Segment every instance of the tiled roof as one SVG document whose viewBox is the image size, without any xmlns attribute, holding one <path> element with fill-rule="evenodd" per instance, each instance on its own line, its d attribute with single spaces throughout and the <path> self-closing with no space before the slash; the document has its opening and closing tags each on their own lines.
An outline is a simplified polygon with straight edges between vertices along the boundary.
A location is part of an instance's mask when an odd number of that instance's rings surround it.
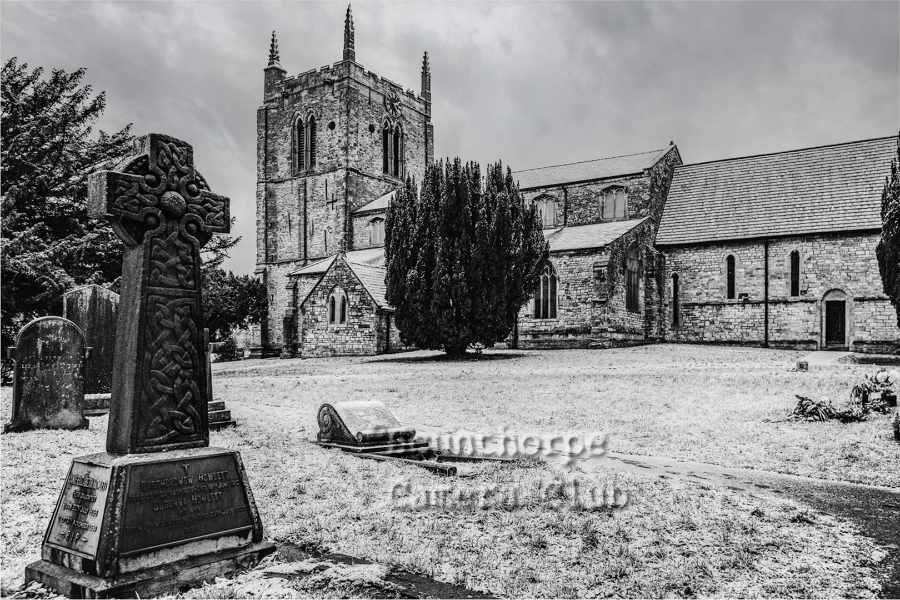
<svg viewBox="0 0 900 600">
<path fill-rule="evenodd" d="M 656 164 L 673 146 L 640 153 L 602 158 L 579 162 L 535 168 L 513 172 L 514 179 L 518 181 L 520 189 L 525 189 L 581 181 L 585 181 L 638 173 Z"/>
<path fill-rule="evenodd" d="M 376 304 L 381 308 L 389 308 L 386 298 L 386 285 L 385 281 L 386 273 L 386 269 L 382 266 L 377 266 L 355 263 L 348 261 L 347 264 L 356 275 Z"/>
<path fill-rule="evenodd" d="M 701 242 L 880 228 L 880 198 L 885 176 L 889 173 L 891 160 L 896 157 L 896 136 L 676 167 L 656 240 L 656 244 L 680 244 Z"/>
<path fill-rule="evenodd" d="M 384 247 L 376 247 L 367 249 L 351 251 L 346 253 L 346 257 L 348 261 L 366 265 L 383 266 L 385 265 Z M 312 275 L 320 275 L 325 273 L 330 267 L 333 262 L 336 254 L 329 257 L 297 269 L 289 273 L 289 276 Z"/>
<path fill-rule="evenodd" d="M 647 219 L 647 218 L 622 221 L 617 221 L 560 228 L 549 230 L 544 230 L 545 239 L 549 242 L 550 252 L 562 251 L 603 247 L 614 241 Z"/>
<path fill-rule="evenodd" d="M 396 193 L 396 189 L 383 195 L 355 210 L 354 214 L 369 212 L 373 211 L 386 210 Z"/>
</svg>

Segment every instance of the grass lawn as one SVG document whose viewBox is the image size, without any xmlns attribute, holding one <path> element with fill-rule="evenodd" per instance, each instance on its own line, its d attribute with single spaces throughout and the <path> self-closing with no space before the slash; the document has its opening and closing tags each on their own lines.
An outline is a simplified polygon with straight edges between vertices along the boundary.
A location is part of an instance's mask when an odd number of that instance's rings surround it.
<svg viewBox="0 0 900 600">
<path fill-rule="evenodd" d="M 315 436 L 315 411 L 320 403 L 352 399 L 382 399 L 404 423 L 446 430 L 461 428 L 489 435 L 499 430 L 557 432 L 572 430 L 608 432 L 612 451 L 661 456 L 900 488 L 900 445 L 893 440 L 889 415 L 873 415 L 869 421 L 849 424 L 784 421 L 796 402 L 795 394 L 844 402 L 855 384 L 875 368 L 867 365 L 840 364 L 803 373 L 790 370 L 803 352 L 682 345 L 657 345 L 613 350 L 521 351 L 495 351 L 478 360 L 449 362 L 436 353 L 420 352 L 382 357 L 239 362 L 214 365 L 216 394 L 233 403 L 264 409 L 258 419 L 272 418 L 271 426 L 285 427 L 299 435 Z"/>
<path fill-rule="evenodd" d="M 505 426 L 518 431 L 602 430 L 612 433 L 611 450 L 646 453 L 889 485 L 900 483 L 900 457 L 886 418 L 853 425 L 765 422 L 782 417 L 793 403 L 793 393 L 841 398 L 866 368 L 849 366 L 808 373 L 789 372 L 797 353 L 721 348 L 659 346 L 607 351 L 501 352 L 478 361 L 446 362 L 424 352 L 373 358 L 243 362 L 215 365 L 214 388 L 238 419 L 238 428 L 212 434 L 212 444 L 241 450 L 269 539 L 406 566 L 445 581 L 504 596 L 874 596 L 879 588 L 873 569 L 882 552 L 853 527 L 789 501 L 755 497 L 727 489 L 619 472 L 609 463 L 597 473 L 559 472 L 547 464 L 478 465 L 459 478 L 442 478 L 420 469 L 359 459 L 320 448 L 306 441 L 316 433 L 315 412 L 320 402 L 367 398 L 384 400 L 403 422 L 446 429 L 461 427 L 487 433 Z M 92 419 L 89 431 L 42 431 L 0 436 L 3 481 L 0 579 L 6 591 L 20 583 L 25 563 L 37 557 L 42 536 L 71 458 L 104 447 L 106 417 Z M 308 564 L 287 564 L 277 554 L 253 571 L 188 592 L 188 597 L 319 597 L 392 593 L 372 572 L 354 576 L 326 571 L 302 578 L 289 574 L 309 570 Z M 409 483 L 418 498 L 424 490 L 525 489 L 520 505 L 460 506 L 404 509 L 392 498 L 396 485 Z M 576 482 L 582 489 L 615 487 L 628 493 L 626 508 L 586 510 L 573 505 L 571 493 Z M 553 493 L 528 493 L 549 482 L 559 482 Z M 3 390 L 3 406 L 8 412 L 9 388 Z"/>
</svg>

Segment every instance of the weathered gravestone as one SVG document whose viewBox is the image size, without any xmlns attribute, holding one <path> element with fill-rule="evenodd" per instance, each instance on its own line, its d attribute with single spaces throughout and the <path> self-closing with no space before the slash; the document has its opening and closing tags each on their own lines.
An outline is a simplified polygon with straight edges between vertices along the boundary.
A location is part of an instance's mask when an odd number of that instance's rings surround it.
<svg viewBox="0 0 900 600">
<path fill-rule="evenodd" d="M 9 348 L 9 352 L 15 363 L 11 422 L 4 426 L 3 433 L 35 429 L 80 429 L 89 426 L 83 414 L 84 363 L 87 352 L 82 331 L 72 321 L 56 316 L 48 316 L 33 320 L 19 331 L 15 348 Z"/>
<path fill-rule="evenodd" d="M 320 406 L 317 418 L 319 429 L 317 436 L 317 442 L 324 446 L 336 447 L 350 452 L 363 453 L 396 454 L 418 453 L 429 446 L 426 441 L 415 441 L 415 429 L 404 427 L 384 404 L 378 401 L 344 401 L 331 404 L 325 403 Z"/>
<path fill-rule="evenodd" d="M 208 447 L 207 404 L 209 397 L 200 296 L 200 250 L 214 232 L 229 231 L 229 199 L 211 193 L 203 177 L 194 170 L 191 146 L 165 135 L 151 134 L 136 141 L 133 155 L 120 162 L 115 170 L 92 174 L 89 180 L 89 209 L 93 215 L 106 216 L 126 245 L 106 452 L 74 458 L 42 544 L 42 559 L 26 567 L 26 580 L 38 580 L 68 597 L 146 597 L 172 592 L 248 565 L 275 549 L 262 539 L 262 527 L 239 452 Z"/>
<path fill-rule="evenodd" d="M 119 298 L 119 294 L 98 285 L 87 285 L 66 292 L 63 297 L 63 316 L 77 324 L 85 334 L 87 345 L 92 348 L 85 370 L 85 395 L 84 410 L 87 415 L 105 414 L 109 409 Z"/>
<path fill-rule="evenodd" d="M 207 409 L 209 426 L 210 430 L 218 430 L 232 426 L 236 426 L 236 422 L 232 419 L 230 410 L 227 409 L 223 400 L 216 399 L 213 389 L 211 371 L 211 357 L 212 345 L 209 341 L 209 333 L 208 329 L 204 329 L 204 339 L 206 351 L 207 369 L 207 387 L 209 391 L 209 400 Z"/>
</svg>

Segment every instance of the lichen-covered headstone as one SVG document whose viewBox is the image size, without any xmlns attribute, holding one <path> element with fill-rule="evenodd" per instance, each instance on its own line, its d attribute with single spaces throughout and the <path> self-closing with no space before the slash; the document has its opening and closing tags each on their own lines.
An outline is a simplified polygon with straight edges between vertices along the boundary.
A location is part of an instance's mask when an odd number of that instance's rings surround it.
<svg viewBox="0 0 900 600">
<path fill-rule="evenodd" d="M 81 328 L 85 335 L 87 345 L 93 349 L 86 363 L 84 388 L 86 394 L 101 394 L 110 392 L 114 358 L 119 299 L 119 294 L 98 285 L 87 285 L 69 291 L 63 297 L 63 316 L 73 322 Z"/>
<path fill-rule="evenodd" d="M 24 431 L 31 429 L 75 429 L 86 428 L 88 423 L 83 414 L 85 347 L 84 336 L 80 328 L 68 319 L 55 316 L 36 318 L 19 331 L 15 348 L 10 348 L 10 353 L 15 362 L 13 400 L 11 423 L 4 425 L 4 432 Z"/>
</svg>

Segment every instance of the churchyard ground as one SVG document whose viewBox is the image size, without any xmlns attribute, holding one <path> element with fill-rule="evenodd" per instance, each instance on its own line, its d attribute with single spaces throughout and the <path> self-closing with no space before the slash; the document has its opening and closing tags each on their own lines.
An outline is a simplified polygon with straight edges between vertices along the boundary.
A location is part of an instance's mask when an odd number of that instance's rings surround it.
<svg viewBox="0 0 900 600">
<path fill-rule="evenodd" d="M 440 430 L 562 432 L 573 430 L 609 432 L 610 451 L 654 455 L 894 487 L 900 486 L 900 446 L 892 440 L 887 416 L 852 425 L 784 421 L 798 394 L 839 400 L 872 366 L 842 364 L 805 373 L 790 370 L 802 352 L 666 345 L 601 351 L 489 351 L 478 360 L 446 361 L 438 353 L 422 352 L 376 357 L 223 363 L 214 366 L 214 390 L 235 414 L 239 427 L 211 434 L 211 445 L 241 450 L 269 539 L 401 565 L 441 579 L 502 596 L 664 596 L 668 595 L 873 596 L 878 590 L 877 573 L 885 552 L 850 524 L 793 501 L 618 470 L 613 462 L 601 459 L 599 468 L 562 471 L 548 463 L 484 464 L 461 468 L 462 478 L 445 478 L 414 467 L 363 460 L 314 446 L 316 408 L 322 403 L 350 399 L 382 399 L 405 424 Z M 2 579 L 6 591 L 21 581 L 23 566 L 39 552 L 40 540 L 70 458 L 102 449 L 107 418 L 91 418 L 90 430 L 36 431 L 1 437 L 3 482 Z M 321 570 L 311 561 L 287 564 L 276 553 L 250 572 L 188 592 L 189 597 L 393 595 L 376 567 Z M 627 490 L 626 508 L 587 510 L 577 508 L 565 493 L 527 495 L 517 508 L 500 504 L 480 509 L 462 504 L 422 509 L 402 508 L 392 496 L 397 483 L 421 490 L 489 488 L 531 490 L 552 481 Z M 10 390 L 3 388 L 4 409 L 8 411 Z"/>
</svg>

